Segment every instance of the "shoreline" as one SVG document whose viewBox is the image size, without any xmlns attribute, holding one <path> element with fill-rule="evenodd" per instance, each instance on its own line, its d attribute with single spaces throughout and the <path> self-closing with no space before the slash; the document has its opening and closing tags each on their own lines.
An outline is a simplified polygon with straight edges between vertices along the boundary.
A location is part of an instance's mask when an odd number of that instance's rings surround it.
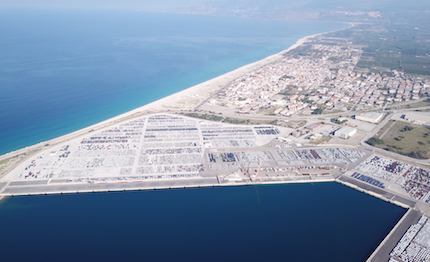
<svg viewBox="0 0 430 262">
<path fill-rule="evenodd" d="M 299 47 L 305 43 L 310 39 L 325 34 L 346 29 L 342 29 L 315 34 L 303 37 L 296 41 L 293 45 L 282 51 L 252 63 L 243 66 L 203 82 L 157 100 L 149 103 L 137 108 L 116 116 L 67 134 L 44 141 L 19 149 L 0 155 L 0 161 L 9 159 L 29 152 L 47 148 L 53 145 L 58 144 L 91 132 L 95 131 L 113 124 L 116 124 L 130 119 L 136 117 L 150 114 L 193 109 L 205 100 L 209 98 L 216 93 L 226 85 L 235 79 L 258 68 L 276 61 L 282 58 L 284 54 Z M 0 174 L 2 176 L 8 172 L 7 170 L 4 174 Z"/>
<path fill-rule="evenodd" d="M 285 54 L 301 46 L 316 37 L 333 32 L 332 31 L 306 36 L 301 38 L 288 48 L 282 51 L 252 63 L 245 65 L 226 73 L 147 104 L 127 112 L 78 130 L 58 137 L 7 153 L 0 156 L 0 161 L 10 159 L 18 156 L 22 154 L 28 154 L 17 163 L 10 166 L 2 173 L 0 173 L 0 178 L 7 174 L 23 161 L 40 150 L 45 150 L 53 146 L 79 137 L 113 125 L 121 123 L 132 119 L 141 116 L 158 113 L 176 113 L 185 110 L 193 110 L 206 101 L 236 78 L 253 71 L 261 67 L 275 62 L 283 58 Z M 330 179 L 326 180 L 307 180 L 282 182 L 278 181 L 274 182 L 234 183 L 215 184 L 211 183 L 175 185 L 166 185 L 154 187 L 145 186 L 143 182 L 140 187 L 137 183 L 116 184 L 112 183 L 102 189 L 95 188 L 91 189 L 79 189 L 79 184 L 70 185 L 73 188 L 78 188 L 78 190 L 72 190 L 30 193 L 24 194 L 0 195 L 0 202 L 8 197 L 13 196 L 69 194 L 107 192 L 137 191 L 191 188 L 233 186 L 252 186 L 270 184 L 319 183 L 324 182 L 336 182 L 385 201 L 409 210 L 413 208 L 407 204 L 400 201 L 396 201 L 374 192 L 348 182 L 335 179 Z M 394 228 L 401 224 L 409 211 L 399 221 Z M 385 239 L 378 247 L 376 253 L 384 245 Z M 391 231 L 387 238 L 392 234 Z M 372 259 L 373 255 L 368 259 Z M 346 30 L 344 29 L 334 31 Z"/>
</svg>

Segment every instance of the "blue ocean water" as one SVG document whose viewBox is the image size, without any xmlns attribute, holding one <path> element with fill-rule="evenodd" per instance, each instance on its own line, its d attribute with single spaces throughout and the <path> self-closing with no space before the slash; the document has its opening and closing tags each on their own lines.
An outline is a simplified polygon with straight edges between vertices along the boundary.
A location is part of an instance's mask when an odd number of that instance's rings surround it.
<svg viewBox="0 0 430 262">
<path fill-rule="evenodd" d="M 5 261 L 264 261 L 363 261 L 401 216 L 405 210 L 334 183 L 320 184 L 193 189 L 179 190 L 23 197 L 8 198 L 0 202 L 0 260 Z M 2 9 L 0 16 L 0 154 L 62 135 L 117 115 L 285 49 L 303 36 L 343 28 L 342 24 L 281 21 L 255 19 L 124 12 L 13 10 Z"/>
<path fill-rule="evenodd" d="M 0 154 L 63 135 L 128 111 L 217 76 L 285 49 L 304 36 L 343 28 L 345 24 L 329 23 L 278 21 L 258 19 L 130 12 L 1 9 L 0 17 Z"/>
<path fill-rule="evenodd" d="M 0 205 L 0 256 L 2 261 L 250 261 L 298 261 L 361 262 L 365 260 L 404 213 L 404 209 L 335 183 L 206 188 L 110 193 L 22 197 L 6 198 Z"/>
</svg>

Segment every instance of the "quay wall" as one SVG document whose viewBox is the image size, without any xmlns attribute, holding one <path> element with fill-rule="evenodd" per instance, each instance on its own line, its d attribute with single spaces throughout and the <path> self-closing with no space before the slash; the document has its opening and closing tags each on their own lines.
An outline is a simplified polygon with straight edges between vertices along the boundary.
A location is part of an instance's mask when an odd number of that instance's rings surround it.
<svg viewBox="0 0 430 262">
<path fill-rule="evenodd" d="M 176 189 L 215 187 L 230 186 L 238 186 L 269 185 L 284 184 L 312 183 L 336 182 L 399 206 L 409 210 L 404 215 L 366 261 L 367 262 L 387 261 L 388 255 L 412 223 L 413 224 L 422 215 L 419 211 L 412 209 L 410 205 L 387 197 L 382 194 L 364 188 L 359 184 L 355 184 L 348 181 L 343 181 L 338 178 L 320 178 L 301 180 L 279 181 L 249 181 L 227 182 L 221 182 L 215 177 L 205 181 L 199 181 L 181 180 L 178 185 L 178 180 L 174 181 L 156 181 L 161 184 L 147 184 L 155 181 L 151 181 L 137 183 L 133 182 L 123 183 L 91 184 L 76 184 L 78 183 L 68 184 L 66 188 L 62 185 L 39 185 L 11 187 L 21 189 L 20 191 L 13 193 L 3 191 L 0 195 L 0 201 L 8 196 L 22 196 L 37 195 L 95 193 L 131 191 L 159 190 Z"/>
<path fill-rule="evenodd" d="M 389 260 L 390 254 L 399 241 L 409 228 L 413 224 L 414 224 L 418 221 L 422 214 L 418 211 L 411 209 L 409 209 L 405 214 L 393 228 L 366 261 L 367 262 L 380 262 L 384 261 L 385 262 Z"/>
<path fill-rule="evenodd" d="M 390 253 L 397 244 L 408 229 L 411 225 L 417 222 L 422 213 L 419 206 L 415 206 L 416 202 L 410 200 L 399 196 L 394 195 L 383 190 L 377 190 L 381 192 L 374 192 L 375 189 L 370 186 L 366 189 L 359 181 L 347 181 L 341 180 L 342 176 L 335 181 L 337 182 L 380 199 L 390 203 L 401 207 L 407 209 L 407 211 L 404 215 L 393 228 L 390 232 L 378 246 L 365 262 L 383 262 L 389 261 Z"/>
<path fill-rule="evenodd" d="M 401 202 L 400 199 L 405 200 L 407 199 L 400 198 L 399 200 L 394 200 L 393 197 L 395 195 L 389 194 L 388 195 L 392 197 L 390 198 L 380 193 L 375 192 L 365 188 L 358 186 L 360 185 L 353 184 L 349 182 L 340 180 L 341 179 L 337 179 L 334 181 L 344 185 L 359 191 L 367 194 L 385 201 L 396 205 L 406 209 L 413 208 L 414 208 L 414 202 L 412 201 L 405 201 Z M 409 202 L 410 203 L 405 203 L 405 202 Z"/>
<path fill-rule="evenodd" d="M 109 192 L 132 191 L 154 190 L 173 189 L 191 188 L 210 187 L 233 186 L 271 185 L 282 184 L 314 183 L 335 182 L 334 178 L 323 178 L 325 179 L 305 180 L 283 181 L 244 182 L 216 183 L 177 184 L 155 185 L 150 186 L 144 185 L 136 185 L 132 182 L 128 183 L 115 183 L 105 184 L 106 186 L 102 188 L 91 188 L 91 184 L 70 184 L 70 189 L 56 189 L 56 186 L 52 186 L 52 191 L 50 186 L 43 185 L 45 190 L 37 190 L 38 186 L 23 186 L 21 192 L 1 192 L 0 199 L 9 196 L 20 196 L 39 195 L 62 194 L 96 193 L 101 192 Z"/>
</svg>

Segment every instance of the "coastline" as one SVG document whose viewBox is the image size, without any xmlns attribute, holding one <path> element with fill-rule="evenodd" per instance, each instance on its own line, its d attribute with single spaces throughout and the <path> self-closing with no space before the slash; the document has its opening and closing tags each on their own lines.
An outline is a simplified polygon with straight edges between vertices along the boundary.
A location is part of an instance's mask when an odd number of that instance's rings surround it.
<svg viewBox="0 0 430 262">
<path fill-rule="evenodd" d="M 248 64 L 226 73 L 201 83 L 142 106 L 114 117 L 65 135 L 8 153 L 0 156 L 0 161 L 12 158 L 22 154 L 28 153 L 24 160 L 36 152 L 67 141 L 112 125 L 116 124 L 141 116 L 157 113 L 170 113 L 179 112 L 183 110 L 193 110 L 200 104 L 215 94 L 226 85 L 235 79 L 268 64 L 275 62 L 283 57 L 284 54 L 299 47 L 311 39 L 318 36 L 326 34 L 331 32 L 325 32 L 304 37 L 299 40 L 288 48 L 276 54 L 267 57 L 258 61 Z M 242 184 L 238 183 L 226 184 L 203 184 L 179 186 L 147 187 L 138 187 L 134 186 L 117 189 L 108 188 L 101 190 L 62 191 L 48 194 L 79 193 L 104 192 L 144 190 L 165 189 L 222 186 L 237 186 L 267 184 L 285 184 L 277 182 L 278 183 L 250 183 Z M 406 208 L 402 203 L 393 201 L 388 201 L 381 196 L 368 191 L 368 194 L 379 198 L 396 205 Z M 334 179 L 329 181 L 297 181 L 288 183 L 334 182 Z M 23 160 L 19 160 L 17 164 L 8 168 L 5 173 L 0 173 L 0 177 L 6 174 Z M 362 191 L 357 187 L 345 184 L 351 188 Z M 5 198 L 0 195 L 0 201 Z M 398 222 L 401 224 L 402 220 Z"/>
<path fill-rule="evenodd" d="M 135 117 L 156 113 L 168 112 L 194 109 L 198 105 L 206 99 L 213 95 L 230 82 L 235 79 L 258 68 L 281 59 L 284 54 L 295 49 L 305 43 L 310 39 L 317 36 L 329 33 L 334 31 L 330 31 L 311 35 L 301 38 L 288 48 L 280 52 L 257 61 L 243 66 L 216 77 L 173 94 L 147 104 L 127 112 L 92 125 L 70 133 L 42 142 L 0 155 L 0 161 L 9 159 L 19 155 L 46 148 L 53 145 L 58 144 L 105 127 L 125 121 Z M 8 172 L 7 170 L 4 174 L 0 174 L 2 176 Z"/>
</svg>

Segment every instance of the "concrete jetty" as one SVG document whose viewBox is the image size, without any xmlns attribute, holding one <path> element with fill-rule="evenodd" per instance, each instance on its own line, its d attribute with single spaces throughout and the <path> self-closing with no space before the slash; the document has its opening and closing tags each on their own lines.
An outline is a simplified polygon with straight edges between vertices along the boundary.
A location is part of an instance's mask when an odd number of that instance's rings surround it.
<svg viewBox="0 0 430 262">
<path fill-rule="evenodd" d="M 420 212 L 412 209 L 409 209 L 406 213 L 394 227 L 372 254 L 365 262 L 385 262 L 389 261 L 390 257 L 390 253 L 411 225 L 416 223 L 422 215 Z"/>
</svg>

